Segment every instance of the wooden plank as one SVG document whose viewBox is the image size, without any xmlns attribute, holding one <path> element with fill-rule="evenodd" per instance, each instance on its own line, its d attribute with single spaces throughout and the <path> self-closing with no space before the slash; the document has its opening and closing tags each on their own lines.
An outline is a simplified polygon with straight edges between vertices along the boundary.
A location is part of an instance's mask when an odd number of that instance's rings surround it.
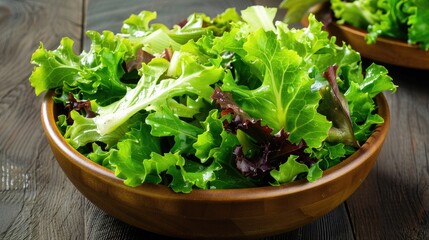
<svg viewBox="0 0 429 240">
<path fill-rule="evenodd" d="M 57 47 L 62 36 L 69 36 L 77 41 L 75 50 L 80 50 L 83 1 L 65 1 L 46 0 L 34 1 L 25 0 L 21 1 L 0 1 L 0 77 L 1 81 L 0 96 L 0 206 L 1 217 L 0 224 L 0 239 L 63 239 L 66 235 L 76 239 L 81 237 L 79 229 L 82 224 L 82 215 L 80 209 L 81 198 L 75 195 L 75 190 L 58 167 L 47 144 L 41 126 L 39 112 L 41 97 L 35 97 L 33 89 L 30 85 L 28 79 L 33 67 L 30 63 L 31 54 L 38 48 L 39 40 L 43 42 L 46 48 L 52 49 Z"/>
<path fill-rule="evenodd" d="M 130 14 L 145 9 L 158 12 L 160 21 L 170 26 L 194 11 L 201 11 L 213 16 L 230 6 L 242 9 L 253 3 L 276 7 L 281 1 L 257 0 L 221 1 L 173 0 L 148 1 L 132 0 L 124 1 L 90 0 L 87 13 L 84 1 L 27 0 L 17 1 L 5 0 L 0 3 L 0 110 L 0 239 L 156 239 L 160 237 L 133 227 L 106 214 L 85 199 L 71 184 L 56 163 L 44 137 L 39 118 L 40 97 L 36 97 L 28 81 L 32 68 L 29 59 L 41 40 L 47 49 L 55 49 L 64 35 L 75 39 L 75 52 L 82 50 L 82 35 L 85 16 L 88 21 L 87 29 L 101 30 L 108 29 L 118 32 L 122 22 Z M 312 224 L 288 233 L 270 237 L 265 239 L 429 239 L 429 136 L 429 103 L 426 72 L 388 66 L 396 82 L 400 87 L 396 95 L 387 95 L 391 110 L 392 121 L 391 130 L 376 166 L 358 190 L 346 203 Z"/>
<path fill-rule="evenodd" d="M 364 239 L 369 236 L 373 239 L 429 239 L 429 113 L 428 82 L 427 72 L 391 66 L 387 66 L 395 82 L 399 86 L 398 91 L 394 95 L 386 94 L 391 112 L 391 129 L 375 167 L 363 184 L 347 203 L 358 239 Z"/>
</svg>

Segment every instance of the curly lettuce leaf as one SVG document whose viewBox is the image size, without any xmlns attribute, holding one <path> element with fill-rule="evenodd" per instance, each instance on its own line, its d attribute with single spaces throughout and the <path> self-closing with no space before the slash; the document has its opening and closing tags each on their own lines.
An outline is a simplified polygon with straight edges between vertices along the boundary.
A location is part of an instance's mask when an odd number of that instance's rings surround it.
<svg viewBox="0 0 429 240">
<path fill-rule="evenodd" d="M 172 175 L 172 180 L 169 184 L 173 191 L 187 193 L 191 192 L 194 186 L 201 189 L 208 189 L 210 186 L 210 182 L 215 180 L 216 176 L 215 172 L 222 168 L 217 162 L 212 162 L 209 166 L 205 166 L 196 162 L 192 161 L 187 161 L 179 155 L 174 155 L 178 160 L 176 166 L 179 166 L 179 168 L 175 167 L 171 167 L 167 170 L 167 174 Z"/>
<path fill-rule="evenodd" d="M 63 87 L 64 83 L 70 82 L 70 86 L 78 77 L 78 73 L 80 69 L 79 63 L 80 57 L 74 53 L 73 48 L 74 41 L 71 39 L 66 37 L 61 40 L 60 46 L 56 50 L 50 51 L 44 48 L 43 44 L 40 42 L 39 48 L 33 53 L 31 63 L 39 66 L 33 70 L 30 80 L 31 85 L 35 90 L 36 95 L 39 95 L 43 92 L 52 88 Z"/>
<path fill-rule="evenodd" d="M 366 69 L 366 73 L 362 82 L 351 82 L 349 87 L 344 94 L 344 95 L 348 101 L 349 107 L 356 139 L 360 142 L 364 142 L 371 133 L 371 126 L 382 123 L 383 119 L 379 115 L 375 113 L 376 107 L 373 98 L 378 94 L 385 91 L 395 92 L 398 87 L 394 84 L 385 67 L 376 64 L 372 64 Z"/>
<path fill-rule="evenodd" d="M 284 18 L 284 22 L 289 23 L 296 23 L 301 21 L 303 17 L 309 13 L 310 13 L 312 7 L 320 3 L 327 2 L 330 0 L 284 0 L 280 3 L 279 7 L 285 9 L 287 9 L 287 13 Z"/>
<path fill-rule="evenodd" d="M 214 34 L 212 35 L 219 36 L 223 34 L 223 33 L 229 31 L 231 27 L 231 23 L 241 21 L 241 17 L 234 8 L 228 8 L 223 12 L 212 19 L 204 13 L 195 13 L 191 15 L 183 22 L 183 26 L 175 25 L 172 30 L 168 33 L 173 39 L 182 44 L 187 43 L 190 39 L 197 40 L 204 35 L 210 32 Z"/>
<path fill-rule="evenodd" d="M 273 23 L 275 17 L 277 12 L 277 8 L 268 8 L 261 6 L 254 6 L 245 9 L 241 11 L 242 17 L 247 23 L 250 28 L 250 31 L 255 31 L 259 29 L 263 29 L 265 31 L 275 31 L 276 29 Z"/>
<path fill-rule="evenodd" d="M 183 121 L 180 126 L 175 125 L 180 119 L 171 120 L 173 119 L 162 120 L 162 116 L 148 116 L 149 121 L 152 128 L 149 135 L 140 137 L 138 141 L 127 139 L 118 143 L 118 151 L 112 151 L 112 155 L 109 157 L 110 163 L 114 168 L 117 176 L 125 179 L 125 184 L 132 186 L 137 186 L 144 182 L 157 183 L 162 182 L 172 188 L 176 192 L 181 192 L 188 193 L 195 187 L 203 189 L 212 188 L 216 188 L 222 183 L 218 181 L 217 172 L 221 170 L 223 174 L 227 169 L 231 170 L 228 166 L 232 156 L 232 150 L 237 143 L 236 137 L 223 129 L 222 124 L 222 119 L 218 118 L 217 110 L 213 110 L 212 112 L 203 123 L 205 130 L 190 126 Z M 178 148 L 174 152 L 170 151 L 164 154 L 160 153 L 159 141 L 155 141 L 154 154 L 144 150 L 148 148 L 146 140 L 151 142 L 151 136 L 155 135 L 166 136 L 175 135 L 176 145 L 189 145 L 190 143 L 185 139 L 187 134 L 185 128 L 200 129 L 190 137 L 197 152 L 196 156 L 200 157 L 201 162 L 194 161 L 184 158 L 191 153 Z M 171 176 L 171 181 L 166 182 L 162 174 L 167 174 Z M 135 151 L 137 155 L 130 158 L 125 158 Z M 234 181 L 240 181 L 241 177 L 235 174 Z M 170 114 L 167 118 L 173 118 L 174 116 Z M 149 130 L 142 133 L 149 134 Z M 213 127 L 218 130 L 213 132 Z M 169 122 L 172 126 L 166 126 Z M 145 125 L 149 129 L 150 125 Z M 197 138 L 194 137 L 199 132 Z"/>
<path fill-rule="evenodd" d="M 312 81 L 303 67 L 305 63 L 301 57 L 294 51 L 281 47 L 274 32 L 266 32 L 261 29 L 249 36 L 243 47 L 247 53 L 244 59 L 248 64 L 256 64 L 259 68 L 259 78 L 262 79 L 262 85 L 254 90 L 249 90 L 240 88 L 230 81 L 221 88 L 225 91 L 233 91 L 234 99 L 241 108 L 251 116 L 256 119 L 262 119 L 263 124 L 270 126 L 275 133 L 283 129 L 291 134 L 289 140 L 293 143 L 299 143 L 302 139 L 309 146 L 318 148 L 326 137 L 331 124 L 325 117 L 316 111 L 320 98 L 319 93 L 311 91 Z"/>
<path fill-rule="evenodd" d="M 407 40 L 407 34 L 408 30 L 407 21 L 409 14 L 402 11 L 402 8 L 399 6 L 406 1 L 402 0 L 389 1 L 385 0 L 378 4 L 377 16 L 379 16 L 379 20 L 374 23 L 370 23 L 367 28 L 368 33 L 365 37 L 366 41 L 370 44 L 375 43 L 378 36 L 385 36 L 403 40 Z"/>
<path fill-rule="evenodd" d="M 233 156 L 234 150 L 239 143 L 237 136 L 233 134 L 223 127 L 223 123 L 228 120 L 228 114 L 220 118 L 217 110 L 211 110 L 205 121 L 202 122 L 205 132 L 199 135 L 197 142 L 193 145 L 196 150 L 196 156 L 200 159 L 201 163 L 207 164 L 207 163 L 212 162 L 212 164 L 218 164 L 222 167 L 215 171 L 215 179 L 211 180 L 209 184 L 209 189 L 239 188 L 250 187 L 254 187 L 258 185 L 252 178 L 247 178 L 238 171 L 234 163 Z"/>
<path fill-rule="evenodd" d="M 306 28 L 298 30 L 292 30 L 283 25 L 279 24 L 281 43 L 288 48 L 295 49 L 299 55 L 306 60 L 311 77 L 315 79 L 312 89 L 321 92 L 322 98 L 321 106 L 318 110 L 332 120 L 334 126 L 330 130 L 327 140 L 333 142 L 340 142 L 356 146 L 353 139 L 356 138 L 358 142 L 364 141 L 368 135 L 369 131 L 365 134 L 356 136 L 356 132 L 362 132 L 362 129 L 370 130 L 366 127 L 358 127 L 356 123 L 362 124 L 368 117 L 373 118 L 372 116 L 375 106 L 373 99 L 376 95 L 384 91 L 388 91 L 395 92 L 396 87 L 388 73 L 387 69 L 379 65 L 373 64 L 366 69 L 366 76 L 362 74 L 361 58 L 359 54 L 344 43 L 341 47 L 336 45 L 334 38 L 329 39 L 326 32 L 322 31 L 322 24 L 315 19 L 314 15 L 310 14 L 308 18 L 310 25 Z M 340 102 L 339 107 L 343 107 L 347 112 L 338 116 L 344 116 L 349 115 L 354 123 L 353 131 L 350 131 L 350 127 L 348 121 L 344 121 L 340 124 L 337 113 L 330 107 L 334 101 L 335 102 Z M 323 75 L 333 64 L 337 67 L 335 81 L 332 78 L 330 84 Z M 337 85 L 338 91 L 332 99 L 329 91 L 324 91 L 328 85 L 331 90 L 333 85 Z M 339 93 L 345 93 L 345 100 L 337 101 Z M 373 124 L 382 123 L 376 121 L 369 121 L 367 126 Z M 349 135 L 354 133 L 354 137 Z"/>
<path fill-rule="evenodd" d="M 175 136 L 177 146 L 189 146 L 192 142 L 196 142 L 196 134 L 204 132 L 203 130 L 186 123 L 177 118 L 169 112 L 150 114 L 145 120 L 151 124 L 147 125 L 142 121 L 139 121 L 139 127 L 133 127 L 131 131 L 127 132 L 117 144 L 116 148 L 106 152 L 102 150 L 96 145 L 93 153 L 89 154 L 91 160 L 96 161 L 113 170 L 117 177 L 124 179 L 124 184 L 134 187 L 146 183 L 165 184 L 172 188 L 173 191 L 188 193 L 195 187 L 205 189 L 211 187 L 211 181 L 217 181 L 216 172 L 222 169 L 222 164 L 229 161 L 232 154 L 231 148 L 235 145 L 234 136 L 220 129 L 223 133 L 220 135 L 222 140 L 215 146 L 210 142 L 214 148 L 208 149 L 212 154 L 214 160 L 208 164 L 204 164 L 185 159 L 185 155 L 191 154 L 184 148 L 176 147 L 176 150 L 168 151 L 164 153 L 162 137 Z M 171 175 L 171 180 L 167 182 L 164 176 L 166 174 Z M 221 123 L 217 117 L 209 116 L 208 118 Z M 186 139 L 190 133 L 191 143 Z M 204 134 L 199 134 L 198 139 L 202 136 Z"/>
<path fill-rule="evenodd" d="M 408 31 L 408 39 L 410 43 L 415 44 L 420 44 L 421 47 L 426 50 L 429 50 L 429 2 L 424 0 L 416 0 L 412 2 L 416 3 L 415 4 L 415 13 L 411 15 L 408 20 L 410 27 Z"/>
<path fill-rule="evenodd" d="M 149 24 L 152 20 L 156 19 L 158 13 L 149 11 L 141 11 L 138 15 L 132 14 L 129 18 L 124 21 L 121 31 L 128 38 L 136 45 L 141 45 L 144 50 L 152 54 L 160 54 L 167 48 L 171 48 L 174 50 L 178 50 L 185 44 L 192 40 L 196 41 L 207 34 L 211 33 L 217 36 L 222 35 L 224 31 L 229 31 L 231 27 L 231 23 L 240 21 L 242 19 L 233 8 L 229 8 L 212 19 L 204 13 L 196 13 L 192 14 L 184 21 L 175 25 L 171 29 L 162 24 Z"/>
<path fill-rule="evenodd" d="M 379 7 L 382 1 L 374 0 L 364 0 L 352 1 L 334 0 L 330 0 L 331 6 L 336 18 L 338 19 L 338 23 L 341 24 L 348 23 L 354 26 L 359 28 L 366 29 L 368 25 L 372 25 L 378 23 L 383 13 Z"/>
<path fill-rule="evenodd" d="M 162 53 L 165 49 L 170 48 L 176 50 L 180 50 L 181 44 L 171 38 L 168 34 L 169 28 L 162 24 L 149 24 L 152 20 L 156 19 L 158 13 L 149 11 L 141 11 L 138 15 L 134 14 L 130 15 L 131 16 L 124 21 L 121 30 L 125 37 L 131 41 L 134 45 L 141 46 L 143 50 L 151 54 L 158 54 Z"/>
<path fill-rule="evenodd" d="M 346 145 L 342 143 L 334 143 L 324 142 L 323 147 L 315 149 L 311 149 L 307 148 L 305 152 L 309 153 L 312 158 L 319 159 L 318 165 L 321 170 L 325 170 L 341 162 L 345 157 L 350 155 L 355 152 L 355 148 L 351 146 Z"/>
<path fill-rule="evenodd" d="M 206 162 L 210 157 L 211 159 L 218 150 L 217 147 L 221 146 L 222 138 L 221 134 L 224 132 L 223 124 L 219 119 L 217 110 L 212 110 L 206 120 L 202 124 L 205 130 L 205 131 L 198 136 L 198 140 L 193 145 L 196 150 L 195 156 L 199 158 L 202 163 Z"/>
<path fill-rule="evenodd" d="M 305 60 L 310 77 L 316 79 L 320 76 L 331 66 L 337 66 L 338 75 L 342 78 L 347 78 L 347 81 L 352 81 L 361 82 L 363 78 L 362 75 L 361 57 L 359 53 L 355 51 L 349 46 L 345 44 L 341 46 L 336 45 L 335 41 L 335 37 L 329 38 L 328 33 L 323 30 L 323 24 L 317 20 L 313 14 L 310 14 L 308 18 L 309 25 L 305 28 L 299 29 L 289 29 L 286 24 L 278 23 L 279 34 L 281 46 L 294 50 Z M 347 83 L 337 82 L 342 91 L 347 86 Z M 318 90 L 321 86 L 315 83 L 312 90 Z"/>
<path fill-rule="evenodd" d="M 164 109 L 149 114 L 145 121 L 145 123 L 151 126 L 151 135 L 159 137 L 174 136 L 174 144 L 171 149 L 168 150 L 173 153 L 174 153 L 179 151 L 184 154 L 190 154 L 196 151 L 191 147 L 197 140 L 197 136 L 203 132 L 203 129 L 182 120 L 166 107 L 162 108 Z"/>
<path fill-rule="evenodd" d="M 77 94 L 81 94 L 83 99 L 98 99 L 100 104 L 105 104 L 114 101 L 125 93 L 127 85 L 120 80 L 126 72 L 119 66 L 125 61 L 133 57 L 132 48 L 128 40 L 115 35 L 109 31 L 105 31 L 101 34 L 93 31 L 86 32 L 92 41 L 90 52 L 83 52 L 77 56 L 73 51 L 73 40 L 66 38 L 62 39 L 60 45 L 56 50 L 50 51 L 45 49 L 41 43 L 39 47 L 32 55 L 32 63 L 37 65 L 30 77 L 30 83 L 35 89 L 37 95 L 52 88 L 61 88 L 63 93 L 75 92 Z"/>
<path fill-rule="evenodd" d="M 129 158 L 131 152 L 128 152 L 134 148 L 124 143 L 123 150 L 113 151 L 110 158 L 110 162 L 115 170 L 115 175 L 120 178 L 124 179 L 124 184 L 133 187 L 141 185 L 143 183 L 149 183 L 160 184 L 163 180 L 162 174 L 170 168 L 176 168 L 176 164 L 178 160 L 175 156 L 178 156 L 170 153 L 163 156 L 158 153 L 154 152 L 151 153 L 149 158 L 145 159 L 137 158 L 139 156 L 132 156 L 135 158 Z M 179 154 L 178 157 L 182 157 Z"/>
<path fill-rule="evenodd" d="M 270 173 L 275 181 L 270 185 L 277 186 L 283 183 L 291 182 L 297 179 L 301 174 L 305 174 L 308 181 L 312 182 L 316 180 L 321 177 L 323 172 L 318 163 L 314 164 L 310 167 L 305 164 L 301 163 L 297 161 L 298 156 L 292 155 L 288 157 L 286 162 L 280 165 L 278 169 L 272 170 Z"/>
<path fill-rule="evenodd" d="M 140 122 L 139 127 L 131 129 L 131 131 L 127 132 L 126 137 L 117 144 L 117 150 L 113 150 L 108 158 L 109 158 L 109 163 L 114 170 L 116 176 L 123 178 L 126 185 L 133 186 L 137 186 L 145 182 L 159 183 L 161 181 L 161 177 L 157 173 L 153 174 L 153 169 L 147 166 L 152 166 L 149 164 L 145 164 L 144 160 L 149 159 L 154 154 L 161 152 L 160 140 L 150 134 L 150 127 Z M 154 168 L 158 170 L 165 170 L 167 163 L 160 163 Z"/>
<path fill-rule="evenodd" d="M 194 94 L 209 100 L 213 89 L 210 85 L 221 79 L 223 72 L 222 68 L 215 66 L 204 66 L 196 62 L 193 56 L 185 53 L 175 52 L 176 58 L 174 55 L 171 65 L 167 60 L 160 58 L 153 59 L 149 64 L 143 64 L 141 71 L 142 76 L 136 87 L 128 90 L 124 97 L 110 105 L 97 109 L 98 116 L 93 119 L 101 136 L 113 131 L 138 111 L 156 109 L 158 105 L 162 105 L 166 99 L 185 94 Z M 171 73 L 169 77 L 164 79 L 160 79 L 167 71 Z"/>
<path fill-rule="evenodd" d="M 75 148 L 79 148 L 84 146 L 90 143 L 97 142 L 101 142 L 105 144 L 107 149 L 111 147 L 116 145 L 118 141 L 122 139 L 124 135 L 128 132 L 130 128 L 142 121 L 145 118 L 140 114 L 138 114 L 129 119 L 116 129 L 108 134 L 102 135 L 98 132 L 97 127 L 92 118 L 87 118 L 83 116 L 79 113 L 74 110 L 70 112 L 70 117 L 73 121 L 73 124 L 68 126 L 64 134 L 64 137 L 69 144 Z"/>
<path fill-rule="evenodd" d="M 298 156 L 291 155 L 285 163 L 279 166 L 279 170 L 273 170 L 270 172 L 271 176 L 275 179 L 278 184 L 292 181 L 296 178 L 298 174 L 308 172 L 308 166 L 304 164 L 297 162 L 297 160 Z"/>
<path fill-rule="evenodd" d="M 91 152 L 86 155 L 90 160 L 107 168 L 113 171 L 114 171 L 114 167 L 111 165 L 109 159 L 110 159 L 112 148 L 111 150 L 107 150 L 103 149 L 103 147 L 96 143 L 92 143 L 92 152 Z"/>
</svg>

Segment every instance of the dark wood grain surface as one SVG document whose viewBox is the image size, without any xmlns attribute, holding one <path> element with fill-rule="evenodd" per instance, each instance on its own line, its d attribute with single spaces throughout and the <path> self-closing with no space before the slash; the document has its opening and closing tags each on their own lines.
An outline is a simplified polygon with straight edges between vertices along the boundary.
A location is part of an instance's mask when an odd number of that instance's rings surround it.
<svg viewBox="0 0 429 240">
<path fill-rule="evenodd" d="M 230 1 L 226 0 L 159 0 L 155 1 L 133 0 L 122 1 L 106 0 L 82 0 L 64 1 L 54 0 L 22 1 L 0 0 L 0 239 L 160 239 L 157 235 L 135 228 L 112 217 L 100 210 L 81 195 L 63 174 L 52 154 L 40 124 L 39 110 L 42 97 L 36 97 L 28 79 L 33 68 L 29 60 L 41 41 L 47 49 L 56 49 L 62 37 L 67 36 L 75 40 L 75 50 L 80 51 L 90 46 L 84 32 L 89 29 L 100 31 L 104 29 L 119 31 L 123 20 L 131 14 L 145 10 L 158 11 L 158 21 L 171 26 L 192 12 L 199 11 L 214 16 L 228 7 L 236 7 L 238 11 L 256 3 L 276 7 L 281 1 L 255 0 Z M 272 239 L 429 239 L 429 71 L 415 70 L 386 65 L 399 88 L 395 95 L 386 94 L 391 110 L 391 129 L 376 165 L 362 185 L 346 202 L 330 213 L 313 223 L 291 232 L 267 238 Z M 280 20 L 283 12 L 279 11 Z M 363 60 L 368 65 L 370 60 Z"/>
</svg>

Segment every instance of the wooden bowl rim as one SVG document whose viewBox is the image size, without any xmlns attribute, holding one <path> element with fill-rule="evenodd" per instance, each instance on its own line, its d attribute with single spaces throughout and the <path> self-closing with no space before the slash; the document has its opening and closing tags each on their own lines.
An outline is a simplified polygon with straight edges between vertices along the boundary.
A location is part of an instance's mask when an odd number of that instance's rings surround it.
<svg viewBox="0 0 429 240">
<path fill-rule="evenodd" d="M 381 148 L 388 131 L 390 123 L 389 108 L 385 96 L 381 93 L 375 97 L 375 103 L 378 108 L 378 114 L 384 118 L 384 122 L 376 127 L 373 133 L 363 145 L 353 154 L 338 164 L 324 171 L 322 177 L 313 182 L 309 182 L 305 179 L 283 184 L 280 186 L 269 186 L 249 188 L 233 189 L 212 189 L 208 190 L 200 189 L 195 189 L 190 193 L 174 193 L 168 186 L 144 183 L 140 186 L 136 187 L 131 187 L 127 186 L 123 183 L 123 179 L 116 177 L 112 171 L 88 159 L 67 143 L 57 128 L 54 113 L 54 102 L 53 97 L 55 91 L 51 90 L 45 94 L 41 107 L 41 113 L 42 125 L 46 135 L 51 144 L 55 144 L 58 150 L 65 156 L 69 156 L 69 160 L 83 171 L 90 172 L 97 175 L 98 178 L 126 191 L 132 191 L 137 194 L 144 196 L 149 196 L 161 199 L 174 199 L 188 201 L 245 201 L 279 197 L 285 195 L 296 194 L 300 192 L 309 191 L 319 186 L 324 185 L 346 174 L 365 162 L 377 149 Z"/>
<path fill-rule="evenodd" d="M 376 41 L 379 42 L 385 43 L 391 45 L 395 45 L 403 48 L 416 49 L 423 51 L 418 45 L 414 44 L 409 44 L 408 42 L 396 39 L 383 36 L 379 36 Z M 333 22 L 329 24 L 334 24 L 338 27 L 344 31 L 347 31 L 353 34 L 363 38 L 368 34 L 368 32 L 359 28 L 354 27 L 348 24 L 339 24 L 335 22 Z"/>
</svg>

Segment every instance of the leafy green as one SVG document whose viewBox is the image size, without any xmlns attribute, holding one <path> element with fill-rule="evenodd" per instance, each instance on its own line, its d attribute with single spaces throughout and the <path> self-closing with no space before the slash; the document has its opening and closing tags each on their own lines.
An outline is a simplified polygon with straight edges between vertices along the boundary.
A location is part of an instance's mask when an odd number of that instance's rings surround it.
<svg viewBox="0 0 429 240">
<path fill-rule="evenodd" d="M 293 155 L 288 158 L 288 159 L 285 164 L 280 165 L 279 170 L 273 170 L 272 169 L 271 174 L 275 180 L 279 183 L 291 182 L 295 179 L 297 175 L 301 173 L 308 172 L 308 167 L 304 164 L 298 162 L 295 160 L 299 157 Z"/>
<path fill-rule="evenodd" d="M 129 89 L 123 98 L 105 107 L 100 107 L 97 111 L 99 115 L 93 119 L 100 134 L 107 134 L 113 131 L 134 114 L 141 110 L 145 110 L 155 109 L 167 99 L 185 94 L 194 94 L 209 99 L 213 90 L 210 85 L 218 81 L 222 76 L 223 70 L 215 66 L 204 66 L 196 62 L 192 56 L 185 53 L 174 52 L 180 56 L 173 56 L 174 62 L 170 63 L 166 60 L 159 58 L 153 60 L 147 65 L 144 64 L 140 72 L 142 76 L 135 88 Z M 171 78 L 159 79 L 167 70 L 172 74 Z"/>
<path fill-rule="evenodd" d="M 109 158 L 109 162 L 115 170 L 116 175 L 125 179 L 125 184 L 132 186 L 137 186 L 144 182 L 158 183 L 161 182 L 161 178 L 159 174 L 160 171 L 164 171 L 170 166 L 168 162 L 164 163 L 162 162 L 158 164 L 157 163 L 151 164 L 146 162 L 145 160 L 156 154 L 161 152 L 160 139 L 150 135 L 150 127 L 141 123 L 140 121 L 140 126 L 136 128 L 132 128 L 121 141 L 118 142 L 117 146 L 117 150 L 112 150 Z"/>
<path fill-rule="evenodd" d="M 77 56 L 73 51 L 73 40 L 66 37 L 62 39 L 60 46 L 55 51 L 49 51 L 43 48 L 42 43 L 32 56 L 32 63 L 39 66 L 30 77 L 30 82 L 35 88 L 37 95 L 49 89 L 61 87 L 64 93 L 75 91 L 83 96 L 84 99 L 98 99 L 100 104 L 105 104 L 115 100 L 125 93 L 127 85 L 119 80 L 125 73 L 123 69 L 117 67 L 127 59 L 133 57 L 133 53 L 129 41 L 116 35 L 109 31 L 105 31 L 101 34 L 93 31 L 88 31 L 87 34 L 92 41 L 91 49 L 88 53 L 84 52 Z"/>
<path fill-rule="evenodd" d="M 213 19 L 202 13 L 192 14 L 184 21 L 170 28 L 160 23 L 150 23 L 157 18 L 156 12 L 144 11 L 125 20 L 121 33 L 87 31 L 92 43 L 88 52 L 73 53 L 73 40 L 64 37 L 57 50 L 46 50 L 42 43 L 32 56 L 32 63 L 36 65 L 29 80 L 37 95 L 49 89 L 55 89 L 57 94 L 54 98 L 61 110 L 57 124 L 67 142 L 91 160 L 110 169 L 129 186 L 138 186 L 144 183 L 164 184 L 176 192 L 190 193 L 194 188 L 206 189 L 237 188 L 276 185 L 304 178 L 313 182 L 322 176 L 324 170 L 338 163 L 351 154 L 368 138 L 376 124 L 384 121 L 377 113 L 373 97 L 384 91 L 394 92 L 396 88 L 384 67 L 374 64 L 367 68 L 364 76 L 359 54 L 346 45 L 336 46 L 334 38 L 329 38 L 313 15 L 309 16 L 309 27 L 301 29 L 292 29 L 282 22 L 274 22 L 277 9 L 253 6 L 238 13 L 233 9 L 227 9 Z"/>
<path fill-rule="evenodd" d="M 289 23 L 293 23 L 301 21 L 303 17 L 304 16 L 310 13 L 311 8 L 315 5 L 330 0 L 283 0 L 278 7 L 287 9 L 287 13 L 284 18 L 284 21 Z"/>
<path fill-rule="evenodd" d="M 406 6 L 411 10 L 409 11 L 414 11 L 414 14 L 410 15 L 406 22 L 411 26 L 408 30 L 408 39 L 410 43 L 415 44 L 421 44 L 421 47 L 426 50 L 429 50 L 429 2 L 424 0 L 414 0 L 415 6 Z M 403 4 L 405 5 L 408 3 L 406 2 Z"/>
<path fill-rule="evenodd" d="M 317 113 L 316 109 L 321 96 L 316 92 L 310 91 L 312 83 L 305 71 L 298 71 L 306 63 L 298 55 L 295 51 L 280 47 L 275 35 L 273 32 L 266 32 L 262 30 L 258 30 L 253 35 L 249 36 L 249 40 L 245 43 L 243 47 L 247 52 L 245 60 L 250 63 L 253 63 L 259 66 L 260 79 L 263 79 L 262 84 L 259 88 L 251 90 L 239 89 L 231 82 L 224 90 L 233 92 L 235 101 L 242 107 L 245 112 L 257 119 L 262 119 L 263 123 L 273 128 L 275 132 L 284 129 L 290 133 L 290 141 L 297 144 L 302 138 L 309 146 L 315 147 L 319 147 L 321 143 L 326 137 L 331 124 L 327 121 L 325 117 Z M 288 116 L 295 116 L 289 119 Z"/>
<path fill-rule="evenodd" d="M 216 35 L 220 35 L 225 31 L 229 31 L 231 22 L 241 21 L 241 18 L 234 9 L 231 8 L 226 10 L 221 14 L 212 19 L 208 16 L 202 13 L 195 13 L 191 15 L 183 22 L 183 26 L 176 25 L 171 29 L 162 24 L 149 24 L 153 20 L 157 18 L 157 12 L 143 11 L 137 15 L 132 14 L 129 18 L 125 20 L 121 30 L 122 33 L 127 35 L 131 41 L 138 45 L 142 44 L 144 50 L 152 54 L 160 53 L 165 49 L 171 47 L 175 50 L 179 50 L 181 45 L 185 44 L 191 40 L 196 40 L 209 33 L 213 33 Z"/>
<path fill-rule="evenodd" d="M 198 135 L 202 133 L 202 129 L 198 127 L 184 121 L 175 116 L 171 110 L 167 108 L 162 108 L 164 109 L 151 113 L 146 119 L 145 123 L 151 126 L 151 134 L 158 137 L 173 136 L 175 139 L 175 145 L 169 150 L 174 153 L 179 151 L 186 154 L 195 153 L 195 150 L 191 147 L 197 140 Z"/>
<path fill-rule="evenodd" d="M 38 95 L 46 90 L 63 86 L 63 82 L 70 82 L 71 86 L 77 77 L 78 79 L 79 65 L 80 58 L 73 53 L 73 41 L 69 38 L 63 38 L 60 43 L 60 47 L 53 51 L 47 51 L 41 42 L 38 49 L 33 53 L 31 62 L 39 66 L 40 67 L 35 68 L 30 78 L 30 83 L 35 89 L 36 96 Z"/>
</svg>

